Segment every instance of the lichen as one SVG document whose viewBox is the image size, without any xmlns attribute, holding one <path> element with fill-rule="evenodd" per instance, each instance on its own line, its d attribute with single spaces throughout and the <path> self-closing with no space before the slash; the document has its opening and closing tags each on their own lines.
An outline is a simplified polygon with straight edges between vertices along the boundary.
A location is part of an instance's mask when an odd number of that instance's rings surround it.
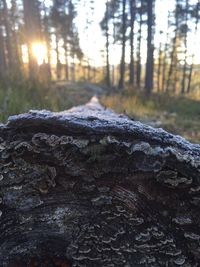
<svg viewBox="0 0 200 267">
<path fill-rule="evenodd" d="M 174 218 L 171 220 L 177 224 L 182 225 L 188 225 L 192 224 L 192 219 L 189 217 L 183 216 L 179 216 Z"/>
</svg>

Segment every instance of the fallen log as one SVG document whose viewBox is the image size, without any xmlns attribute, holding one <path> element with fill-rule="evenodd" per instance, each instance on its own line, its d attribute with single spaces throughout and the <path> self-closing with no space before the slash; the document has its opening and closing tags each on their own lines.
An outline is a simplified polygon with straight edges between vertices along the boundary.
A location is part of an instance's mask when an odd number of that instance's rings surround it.
<svg viewBox="0 0 200 267">
<path fill-rule="evenodd" d="M 191 267 L 200 266 L 200 208 L 200 146 L 190 143 L 181 137 L 170 134 L 161 129 L 156 129 L 105 109 L 93 100 L 89 104 L 59 113 L 54 113 L 47 111 L 31 111 L 27 114 L 10 117 L 7 124 L 0 126 L 0 267 L 15 266 L 66 266 L 108 267 L 115 266 L 135 267 L 144 266 L 152 267 L 165 266 L 178 266 Z"/>
</svg>

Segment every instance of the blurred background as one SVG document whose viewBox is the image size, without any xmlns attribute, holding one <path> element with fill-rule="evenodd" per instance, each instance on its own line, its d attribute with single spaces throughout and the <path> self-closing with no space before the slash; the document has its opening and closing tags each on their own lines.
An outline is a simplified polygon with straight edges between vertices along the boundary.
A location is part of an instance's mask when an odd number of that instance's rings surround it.
<svg viewBox="0 0 200 267">
<path fill-rule="evenodd" d="M 153 126 L 163 128 L 173 133 L 182 135 L 193 142 L 200 142 L 200 14 L 200 0 L 42 0 L 0 0 L 0 121 L 5 122 L 10 115 L 26 112 L 30 109 L 49 109 L 55 111 L 63 110 L 86 102 L 94 95 L 98 96 L 102 104 L 113 109 L 118 112 L 127 114 L 134 120 L 140 120 Z"/>
</svg>

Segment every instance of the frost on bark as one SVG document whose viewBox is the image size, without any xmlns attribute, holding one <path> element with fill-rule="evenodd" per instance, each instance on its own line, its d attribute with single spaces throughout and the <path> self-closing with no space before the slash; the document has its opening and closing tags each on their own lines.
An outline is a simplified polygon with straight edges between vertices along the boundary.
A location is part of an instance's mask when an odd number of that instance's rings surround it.
<svg viewBox="0 0 200 267">
<path fill-rule="evenodd" d="M 97 103 L 92 102 L 84 106 L 77 107 L 65 112 L 57 113 L 46 111 L 32 111 L 27 114 L 10 117 L 7 124 L 0 126 L 0 266 L 81 266 L 92 267 L 105 266 L 141 267 L 177 266 L 192 267 L 199 266 L 200 258 L 200 218 L 199 214 L 200 200 L 200 146 L 192 144 L 180 137 L 168 133 L 161 129 L 155 129 L 103 108 Z"/>
</svg>

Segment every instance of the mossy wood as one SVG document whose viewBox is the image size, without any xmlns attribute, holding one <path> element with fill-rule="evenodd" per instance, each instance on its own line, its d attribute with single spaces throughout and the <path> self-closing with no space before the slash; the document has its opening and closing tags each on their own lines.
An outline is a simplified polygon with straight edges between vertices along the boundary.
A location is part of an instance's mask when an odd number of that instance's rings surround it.
<svg viewBox="0 0 200 267">
<path fill-rule="evenodd" d="M 65 112 L 57 113 L 46 111 L 32 111 L 26 114 L 10 117 L 7 124 L 0 126 L 0 267 L 6 267 L 20 262 L 26 266 L 31 266 L 31 261 L 35 261 L 35 266 L 47 266 L 43 263 L 48 259 L 48 266 L 69 266 L 60 263 L 56 265 L 54 258 L 73 266 L 99 267 L 98 266 L 148 267 L 171 266 L 198 267 L 200 262 L 200 146 L 192 144 L 180 137 L 168 133 L 161 129 L 156 129 L 131 120 L 126 117 L 105 109 L 93 100 L 88 105 L 77 107 Z"/>
</svg>

